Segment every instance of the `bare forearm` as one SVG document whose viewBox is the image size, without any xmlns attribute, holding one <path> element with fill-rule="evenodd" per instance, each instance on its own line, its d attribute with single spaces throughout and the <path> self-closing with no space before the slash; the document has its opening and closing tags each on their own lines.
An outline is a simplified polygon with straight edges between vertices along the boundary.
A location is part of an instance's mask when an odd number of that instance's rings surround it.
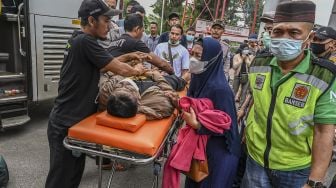
<svg viewBox="0 0 336 188">
<path fill-rule="evenodd" d="M 152 59 L 148 61 L 151 63 L 151 64 L 170 74 L 172 74 L 174 71 L 172 67 L 169 63 L 162 59 L 158 56 L 155 54 L 151 52 L 150 54 L 149 54 Z"/>
<path fill-rule="evenodd" d="M 309 178 L 312 180 L 316 180 L 323 181 L 329 165 L 332 153 L 333 144 L 334 130 L 334 125 L 324 125 L 316 124 L 314 130 L 314 135 L 312 153 L 312 161 L 311 172 Z"/>
<path fill-rule="evenodd" d="M 123 76 L 136 76 L 141 74 L 141 72 L 140 71 L 133 68 L 129 65 L 125 63 L 123 63 L 118 60 L 114 59 L 107 65 L 102 69 L 101 68 L 101 72 L 105 72 L 110 71 L 113 73 Z"/>
<path fill-rule="evenodd" d="M 250 102 L 251 97 L 252 96 L 248 93 L 246 97 L 244 102 L 243 103 L 241 107 L 241 109 L 244 109 L 245 110 L 248 106 Z"/>
</svg>

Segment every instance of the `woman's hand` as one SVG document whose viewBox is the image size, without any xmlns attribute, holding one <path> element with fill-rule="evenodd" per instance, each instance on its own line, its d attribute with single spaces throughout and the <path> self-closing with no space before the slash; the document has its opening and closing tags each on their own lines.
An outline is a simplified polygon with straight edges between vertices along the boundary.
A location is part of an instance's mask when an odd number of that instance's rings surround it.
<svg viewBox="0 0 336 188">
<path fill-rule="evenodd" d="M 193 108 L 190 107 L 190 113 L 189 113 L 185 111 L 183 111 L 182 117 L 183 121 L 184 119 L 186 123 L 187 124 L 193 128 L 197 130 L 197 129 L 201 128 L 201 124 L 197 121 L 195 110 L 194 112 Z"/>
</svg>

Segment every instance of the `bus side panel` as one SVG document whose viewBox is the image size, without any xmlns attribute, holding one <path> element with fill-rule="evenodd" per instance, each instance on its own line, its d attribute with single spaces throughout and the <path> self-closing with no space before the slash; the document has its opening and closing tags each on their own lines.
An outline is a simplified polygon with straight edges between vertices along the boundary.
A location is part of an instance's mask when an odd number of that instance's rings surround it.
<svg viewBox="0 0 336 188">
<path fill-rule="evenodd" d="M 38 15 L 34 15 L 34 22 L 35 30 L 34 34 L 35 42 L 32 42 L 32 51 L 36 50 L 31 54 L 35 54 L 36 62 L 33 61 L 33 68 L 35 65 L 35 73 L 33 70 L 33 78 L 35 78 L 33 85 L 35 99 L 39 101 L 54 98 L 57 94 L 58 83 L 60 76 L 60 70 L 63 62 L 64 54 L 64 50 L 68 40 L 71 36 L 74 30 L 79 29 L 79 25 L 72 24 L 74 19 L 68 18 L 45 16 Z"/>
<path fill-rule="evenodd" d="M 52 16 L 62 17 L 73 18 L 77 18 L 78 16 L 78 10 L 82 1 L 83 0 L 29 0 L 30 11 L 29 12 L 30 14 L 34 14 Z"/>
<path fill-rule="evenodd" d="M 37 59 L 36 48 L 35 29 L 35 16 L 32 14 L 30 14 L 29 17 L 30 23 L 29 21 L 30 34 L 29 38 L 30 37 L 31 61 L 31 75 L 32 85 L 31 83 L 32 88 L 30 88 L 30 92 L 32 95 L 32 99 L 33 101 L 37 101 L 38 97 L 37 88 L 38 88 L 37 83 Z"/>
</svg>

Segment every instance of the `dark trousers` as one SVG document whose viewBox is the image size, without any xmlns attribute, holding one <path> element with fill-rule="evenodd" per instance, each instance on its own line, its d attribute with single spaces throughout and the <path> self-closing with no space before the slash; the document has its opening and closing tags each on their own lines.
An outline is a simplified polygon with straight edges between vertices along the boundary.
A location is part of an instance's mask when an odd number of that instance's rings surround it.
<svg viewBox="0 0 336 188">
<path fill-rule="evenodd" d="M 79 186 L 82 175 L 84 170 L 85 164 L 85 156 L 86 155 L 82 154 L 78 157 L 74 156 L 71 150 L 66 149 L 63 145 L 63 140 L 67 134 L 69 128 L 66 128 L 59 123 L 54 122 L 56 121 L 49 120 L 48 128 L 47 132 L 49 144 L 50 152 L 50 167 L 45 186 L 47 188 L 76 188 Z"/>
<path fill-rule="evenodd" d="M 241 188 L 254 188 L 258 187 L 263 188 L 302 188 L 308 179 L 310 172 L 310 167 L 304 169 L 288 171 L 273 170 L 264 168 L 255 161 L 249 156 L 248 156 L 246 164 L 246 169 Z"/>
</svg>

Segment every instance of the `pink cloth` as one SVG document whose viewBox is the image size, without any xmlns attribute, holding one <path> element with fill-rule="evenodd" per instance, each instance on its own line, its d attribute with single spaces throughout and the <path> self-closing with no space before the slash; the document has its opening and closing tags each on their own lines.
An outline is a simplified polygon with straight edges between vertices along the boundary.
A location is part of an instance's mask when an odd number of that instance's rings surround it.
<svg viewBox="0 0 336 188">
<path fill-rule="evenodd" d="M 195 129 L 188 125 L 181 129 L 180 128 L 177 139 L 177 143 L 173 147 L 169 156 L 164 166 L 163 180 L 162 185 L 163 188 L 180 188 L 180 171 L 189 171 L 192 159 L 195 159 L 203 161 L 206 159 L 206 152 L 205 152 L 207 141 L 209 137 L 208 135 L 198 135 Z M 225 130 L 229 130 L 231 125 L 231 119 L 229 115 L 224 112 L 218 110 L 214 110 L 213 104 L 211 100 L 204 98 L 194 99 L 196 98 L 182 97 L 179 102 L 179 106 L 185 111 L 189 112 L 190 107 L 193 108 L 200 123 L 206 128 L 216 133 L 224 133 Z"/>
</svg>

